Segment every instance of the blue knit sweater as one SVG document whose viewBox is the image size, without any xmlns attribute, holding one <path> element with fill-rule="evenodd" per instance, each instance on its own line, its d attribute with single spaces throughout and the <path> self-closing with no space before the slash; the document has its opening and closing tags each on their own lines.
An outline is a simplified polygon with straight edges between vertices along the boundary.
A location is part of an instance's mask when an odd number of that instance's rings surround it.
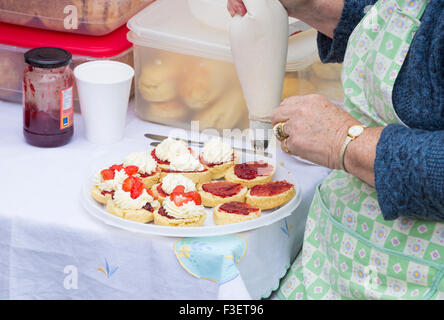
<svg viewBox="0 0 444 320">
<path fill-rule="evenodd" d="M 415 36 L 409 52 L 394 87 L 393 98 L 394 107 L 400 118 L 409 128 L 399 125 L 389 125 L 383 129 L 377 148 L 374 165 L 375 177 L 375 186 L 383 215 L 386 220 L 392 220 L 402 216 L 407 216 L 432 220 L 444 221 L 444 0 L 431 0 L 421 20 L 421 25 Z M 377 2 L 376 0 L 346 0 L 340 22 L 335 30 L 333 40 L 318 33 L 318 47 L 322 62 L 343 62 L 349 35 L 364 16 L 364 8 Z"/>
</svg>

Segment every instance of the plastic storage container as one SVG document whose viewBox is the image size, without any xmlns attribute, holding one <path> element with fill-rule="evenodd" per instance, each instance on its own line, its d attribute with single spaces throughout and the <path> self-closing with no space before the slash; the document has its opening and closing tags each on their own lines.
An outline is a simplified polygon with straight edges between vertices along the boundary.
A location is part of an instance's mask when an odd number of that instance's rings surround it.
<svg viewBox="0 0 444 320">
<path fill-rule="evenodd" d="M 154 0 L 0 0 L 0 22 L 10 23 L 29 27 L 90 35 L 105 35 L 115 30 L 123 25 L 135 14 Z"/>
<path fill-rule="evenodd" d="M 189 129 L 191 120 L 199 120 L 200 129 L 213 128 L 218 130 L 236 128 L 244 129 L 249 126 L 248 113 L 232 59 L 228 32 L 219 28 L 212 27 L 195 18 L 186 0 L 158 0 L 129 20 L 128 25 L 130 31 L 127 38 L 134 44 L 134 62 L 136 73 L 136 113 L 141 119 Z M 320 92 L 327 93 L 329 98 L 337 101 L 341 101 L 340 66 L 320 66 L 317 51 L 315 30 L 309 30 L 290 37 L 286 78 L 284 84 L 283 97 Z M 330 73 L 326 76 L 327 70 L 334 74 L 334 80 Z M 317 90 L 324 85 L 327 89 Z"/>
<path fill-rule="evenodd" d="M 126 36 L 128 29 L 124 26 L 108 35 L 100 37 L 96 37 L 80 35 L 67 35 L 63 33 L 51 31 L 28 28 L 9 24 L 0 23 L 0 99 L 15 102 L 22 102 L 22 90 L 21 83 L 25 66 L 24 57 L 24 53 L 30 49 L 45 46 L 59 47 L 70 51 L 73 55 L 72 70 L 79 64 L 89 61 L 103 59 L 107 59 L 126 63 L 127 64 L 133 66 L 133 53 L 132 44 L 127 40 Z M 74 88 L 74 98 L 77 105 L 77 94 Z"/>
</svg>

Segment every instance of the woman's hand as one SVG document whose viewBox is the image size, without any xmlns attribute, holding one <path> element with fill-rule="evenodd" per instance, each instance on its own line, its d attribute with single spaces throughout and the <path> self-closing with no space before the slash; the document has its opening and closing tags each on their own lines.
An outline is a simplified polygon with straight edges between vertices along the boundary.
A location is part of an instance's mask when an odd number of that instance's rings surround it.
<svg viewBox="0 0 444 320">
<path fill-rule="evenodd" d="M 279 107 L 275 109 L 271 117 L 273 125 L 285 121 L 284 131 L 289 136 L 286 143 L 289 152 L 315 163 L 333 169 L 340 169 L 339 156 L 340 150 L 345 140 L 349 127 L 360 123 L 348 113 L 322 96 L 317 94 L 313 95 L 291 97 L 283 101 Z M 376 155 L 376 149 L 383 127 L 369 127 L 357 138 L 350 142 L 346 149 L 344 156 L 344 166 L 347 171 L 374 187 L 374 162 Z"/>
<path fill-rule="evenodd" d="M 271 117 L 273 125 L 281 122 L 285 122 L 284 129 L 285 133 L 290 136 L 287 140 L 286 145 L 290 153 L 294 154 L 310 161 L 332 169 L 340 169 L 339 153 L 346 136 L 348 127 L 360 123 L 349 114 L 336 105 L 330 102 L 321 95 L 314 94 L 305 96 L 294 96 L 284 100 L 281 104 L 279 108 L 275 109 Z"/>
</svg>

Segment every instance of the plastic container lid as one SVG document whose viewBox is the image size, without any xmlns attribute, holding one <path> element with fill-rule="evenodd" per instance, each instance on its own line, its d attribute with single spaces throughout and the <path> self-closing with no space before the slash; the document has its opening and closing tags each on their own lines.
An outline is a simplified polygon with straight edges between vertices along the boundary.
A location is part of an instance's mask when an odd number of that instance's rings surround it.
<svg viewBox="0 0 444 320">
<path fill-rule="evenodd" d="M 228 31 L 210 27 L 195 18 L 188 5 L 188 1 L 180 0 L 157 0 L 128 21 L 129 30 L 128 38 L 131 42 L 137 45 L 218 60 L 232 62 L 232 55 Z M 292 71 L 300 70 L 314 62 L 317 58 L 316 31 L 310 30 L 291 36 L 289 42 L 288 65 Z"/>
<path fill-rule="evenodd" d="M 0 23 L 0 44 L 13 46 L 31 49 L 39 47 L 54 47 L 66 49 L 73 54 L 98 58 L 106 58 L 118 55 L 132 47 L 126 36 L 129 30 L 124 26 L 109 34 L 101 37 L 81 35 L 77 34 L 68 34 L 61 32 L 37 29 L 4 23 Z"/>
<path fill-rule="evenodd" d="M 52 47 L 41 47 L 39 48 L 31 49 L 24 54 L 25 60 L 26 63 L 34 67 L 41 68 L 49 69 L 62 67 L 67 65 L 71 63 L 72 59 L 72 54 L 69 52 L 63 49 Z"/>
</svg>

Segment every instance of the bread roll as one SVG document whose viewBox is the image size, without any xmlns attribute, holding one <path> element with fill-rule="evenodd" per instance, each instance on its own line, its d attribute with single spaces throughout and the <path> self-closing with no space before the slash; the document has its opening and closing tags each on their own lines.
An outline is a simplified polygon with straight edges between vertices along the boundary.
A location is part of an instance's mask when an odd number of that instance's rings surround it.
<svg viewBox="0 0 444 320">
<path fill-rule="evenodd" d="M 237 87 L 232 88 L 225 93 L 208 108 L 196 113 L 193 119 L 195 120 L 199 120 L 199 125 L 200 129 L 214 128 L 220 130 L 234 128 L 236 124 L 240 121 L 242 117 L 245 117 L 248 113 L 241 89 Z"/>
<path fill-rule="evenodd" d="M 33 5 L 34 12 L 38 17 L 42 24 L 47 28 L 51 30 L 62 31 L 74 31 L 78 29 L 65 29 L 65 20 L 69 14 L 64 12 L 66 6 L 71 5 L 75 6 L 77 9 L 77 21 L 78 23 L 77 28 L 79 28 L 81 23 L 83 19 L 83 12 L 84 8 L 83 4 L 83 0 L 59 0 L 55 1 L 33 0 L 29 0 Z M 71 20 L 66 22 L 71 23 Z"/>
<path fill-rule="evenodd" d="M 33 0 L 18 1 L 16 0 L 0 0 L 0 22 L 15 24 L 24 25 L 28 24 L 35 16 L 35 12 L 33 9 Z"/>
<path fill-rule="evenodd" d="M 228 63 L 206 59 L 199 59 L 186 68 L 184 77 L 181 80 L 179 87 L 179 91 L 182 98 L 191 110 L 199 110 L 208 106 L 218 98 L 219 98 L 226 89 L 228 85 L 236 76 L 233 65 Z"/>
</svg>

